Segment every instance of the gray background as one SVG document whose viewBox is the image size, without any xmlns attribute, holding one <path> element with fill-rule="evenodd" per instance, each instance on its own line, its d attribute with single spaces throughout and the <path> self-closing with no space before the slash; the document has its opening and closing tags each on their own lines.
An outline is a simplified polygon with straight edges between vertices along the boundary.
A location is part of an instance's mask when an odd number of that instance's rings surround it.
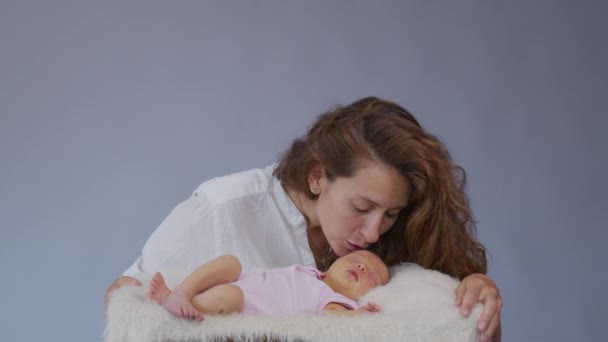
<svg viewBox="0 0 608 342">
<path fill-rule="evenodd" d="M 103 297 L 106 287 L 133 262 L 147 238 L 169 211 L 201 182 L 215 176 L 267 165 L 326 108 L 367 95 L 377 95 L 399 102 L 412 111 L 429 130 L 444 138 L 457 162 L 468 170 L 471 201 L 479 222 L 478 231 L 491 256 L 490 274 L 499 285 L 505 302 L 503 313 L 503 341 L 588 341 L 605 339 L 606 299 L 607 175 L 606 100 L 608 93 L 606 5 L 600 1 L 224 1 L 144 1 L 134 2 L 40 1 L 0 1 L 0 258 L 2 305 L 0 312 L 0 340 L 100 341 L 103 331 Z"/>
</svg>

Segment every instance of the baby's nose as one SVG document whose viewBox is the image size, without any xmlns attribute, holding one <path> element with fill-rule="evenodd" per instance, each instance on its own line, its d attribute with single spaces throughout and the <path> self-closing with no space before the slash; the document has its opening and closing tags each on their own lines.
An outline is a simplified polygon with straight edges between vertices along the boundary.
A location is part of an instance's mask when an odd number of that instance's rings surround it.
<svg viewBox="0 0 608 342">
<path fill-rule="evenodd" d="M 357 264 L 357 267 L 363 272 L 365 272 L 365 266 L 361 264 Z"/>
</svg>

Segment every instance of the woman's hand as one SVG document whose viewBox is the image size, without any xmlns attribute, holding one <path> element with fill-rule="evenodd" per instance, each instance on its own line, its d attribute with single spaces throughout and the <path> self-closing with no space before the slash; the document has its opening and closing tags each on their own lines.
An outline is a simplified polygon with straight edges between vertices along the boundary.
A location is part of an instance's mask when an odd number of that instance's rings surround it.
<svg viewBox="0 0 608 342">
<path fill-rule="evenodd" d="M 108 288 L 106 292 L 105 299 L 105 310 L 104 310 L 107 314 L 107 308 L 109 301 L 110 293 L 114 290 L 124 286 L 140 286 L 142 285 L 140 281 L 134 278 L 127 276 L 121 276 L 112 283 Z"/>
<path fill-rule="evenodd" d="M 456 290 L 456 304 L 460 309 L 461 313 L 468 318 L 474 304 L 480 300 L 483 304 L 483 308 L 477 328 L 482 334 L 481 342 L 489 342 L 491 337 L 494 337 L 493 341 L 500 341 L 500 312 L 502 305 L 502 298 L 500 297 L 499 290 L 495 284 L 488 276 L 479 273 L 472 274 L 464 278 Z"/>
</svg>

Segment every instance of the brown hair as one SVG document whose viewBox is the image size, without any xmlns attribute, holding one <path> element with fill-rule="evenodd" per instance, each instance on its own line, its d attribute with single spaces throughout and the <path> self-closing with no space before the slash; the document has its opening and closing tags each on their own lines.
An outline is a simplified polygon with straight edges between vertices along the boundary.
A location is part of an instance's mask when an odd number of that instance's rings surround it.
<svg viewBox="0 0 608 342">
<path fill-rule="evenodd" d="M 377 254 L 390 266 L 402 262 L 412 262 L 457 277 L 462 278 L 473 273 L 487 273 L 486 249 L 475 238 L 475 224 L 465 191 L 466 179 L 465 171 L 453 162 L 445 145 L 437 138 L 424 130 L 413 115 L 396 103 L 373 97 L 367 97 L 322 114 L 309 130 L 306 136 L 296 139 L 282 157 L 274 173 L 284 187 L 296 190 L 314 200 L 317 196 L 310 191 L 308 181 L 309 172 L 316 164 L 321 164 L 329 181 L 333 181 L 337 177 L 352 177 L 357 169 L 367 163 L 378 161 L 395 168 L 410 182 L 412 190 L 407 207 L 400 213 L 398 221 L 368 249 Z M 321 268 L 327 268 L 337 257 L 332 251 L 329 258 Z"/>
</svg>

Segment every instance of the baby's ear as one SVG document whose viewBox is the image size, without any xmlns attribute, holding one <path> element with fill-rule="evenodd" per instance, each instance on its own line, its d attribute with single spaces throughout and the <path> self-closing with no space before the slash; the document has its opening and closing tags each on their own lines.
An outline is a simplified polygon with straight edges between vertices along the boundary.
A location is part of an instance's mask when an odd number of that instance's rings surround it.
<svg viewBox="0 0 608 342">
<path fill-rule="evenodd" d="M 328 272 L 322 272 L 320 275 L 321 279 L 324 279 L 326 277 L 327 273 Z"/>
</svg>

